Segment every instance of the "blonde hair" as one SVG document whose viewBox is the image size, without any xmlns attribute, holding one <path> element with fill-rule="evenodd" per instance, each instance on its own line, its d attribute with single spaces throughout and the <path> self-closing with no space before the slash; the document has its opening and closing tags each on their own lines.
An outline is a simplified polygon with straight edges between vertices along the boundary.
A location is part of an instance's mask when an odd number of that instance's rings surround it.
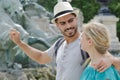
<svg viewBox="0 0 120 80">
<path fill-rule="evenodd" d="M 84 25 L 83 29 L 85 34 L 88 39 L 92 39 L 93 43 L 93 44 L 95 48 L 99 53 L 103 54 L 107 51 L 110 46 L 110 38 L 108 32 L 109 34 L 108 30 L 105 25 L 104 25 L 100 23 L 95 22 L 91 22 L 89 23 L 85 25 Z"/>
</svg>

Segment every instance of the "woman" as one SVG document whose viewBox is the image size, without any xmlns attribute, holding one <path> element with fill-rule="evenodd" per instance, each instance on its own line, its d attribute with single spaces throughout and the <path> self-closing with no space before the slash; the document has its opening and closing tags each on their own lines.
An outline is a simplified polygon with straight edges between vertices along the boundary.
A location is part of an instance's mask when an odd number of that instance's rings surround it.
<svg viewBox="0 0 120 80">
<path fill-rule="evenodd" d="M 118 72 L 114 67 L 113 65 L 106 70 L 107 71 L 102 72 L 98 72 L 98 71 L 94 69 L 94 64 L 99 62 L 101 59 L 106 58 L 106 54 L 111 54 L 108 51 L 109 46 L 110 48 L 110 39 L 108 33 L 108 31 L 104 25 L 96 22 L 91 22 L 85 25 L 84 26 L 82 35 L 81 40 L 81 47 L 84 51 L 88 52 L 89 55 L 91 60 L 90 63 L 83 72 L 80 78 L 80 80 L 120 80 L 120 76 Z"/>
</svg>

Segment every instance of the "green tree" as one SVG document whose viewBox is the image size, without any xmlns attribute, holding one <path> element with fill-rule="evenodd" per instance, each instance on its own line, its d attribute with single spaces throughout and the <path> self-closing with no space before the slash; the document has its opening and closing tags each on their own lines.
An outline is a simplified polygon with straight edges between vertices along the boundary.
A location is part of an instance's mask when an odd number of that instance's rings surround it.
<svg viewBox="0 0 120 80">
<path fill-rule="evenodd" d="M 53 12 L 54 5 L 57 3 L 57 0 L 38 0 L 37 2 L 41 5 L 45 7 L 49 12 Z"/>
<path fill-rule="evenodd" d="M 83 12 L 84 20 L 85 24 L 87 22 L 95 16 L 93 15 L 96 15 L 99 8 L 98 2 L 97 4 L 95 0 L 73 0 L 71 3 L 72 5 L 78 8 Z"/>
</svg>

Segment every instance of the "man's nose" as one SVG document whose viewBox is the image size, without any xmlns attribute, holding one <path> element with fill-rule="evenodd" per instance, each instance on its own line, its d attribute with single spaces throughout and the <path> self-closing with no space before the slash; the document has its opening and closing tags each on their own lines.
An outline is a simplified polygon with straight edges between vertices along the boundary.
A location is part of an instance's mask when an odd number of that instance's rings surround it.
<svg viewBox="0 0 120 80">
<path fill-rule="evenodd" d="M 71 26 L 71 24 L 70 23 L 66 23 L 66 28 L 70 28 Z"/>
</svg>

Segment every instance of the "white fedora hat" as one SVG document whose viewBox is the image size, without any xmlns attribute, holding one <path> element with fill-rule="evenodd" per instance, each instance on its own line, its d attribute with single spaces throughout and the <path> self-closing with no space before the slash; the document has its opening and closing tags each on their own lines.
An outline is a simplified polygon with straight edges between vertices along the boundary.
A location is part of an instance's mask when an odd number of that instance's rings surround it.
<svg viewBox="0 0 120 80">
<path fill-rule="evenodd" d="M 79 10 L 77 9 L 73 9 L 69 2 L 59 2 L 55 5 L 54 10 L 54 17 L 51 21 L 52 23 L 56 23 L 55 22 L 56 19 L 71 13 L 74 13 L 77 17 L 79 13 Z"/>
</svg>

